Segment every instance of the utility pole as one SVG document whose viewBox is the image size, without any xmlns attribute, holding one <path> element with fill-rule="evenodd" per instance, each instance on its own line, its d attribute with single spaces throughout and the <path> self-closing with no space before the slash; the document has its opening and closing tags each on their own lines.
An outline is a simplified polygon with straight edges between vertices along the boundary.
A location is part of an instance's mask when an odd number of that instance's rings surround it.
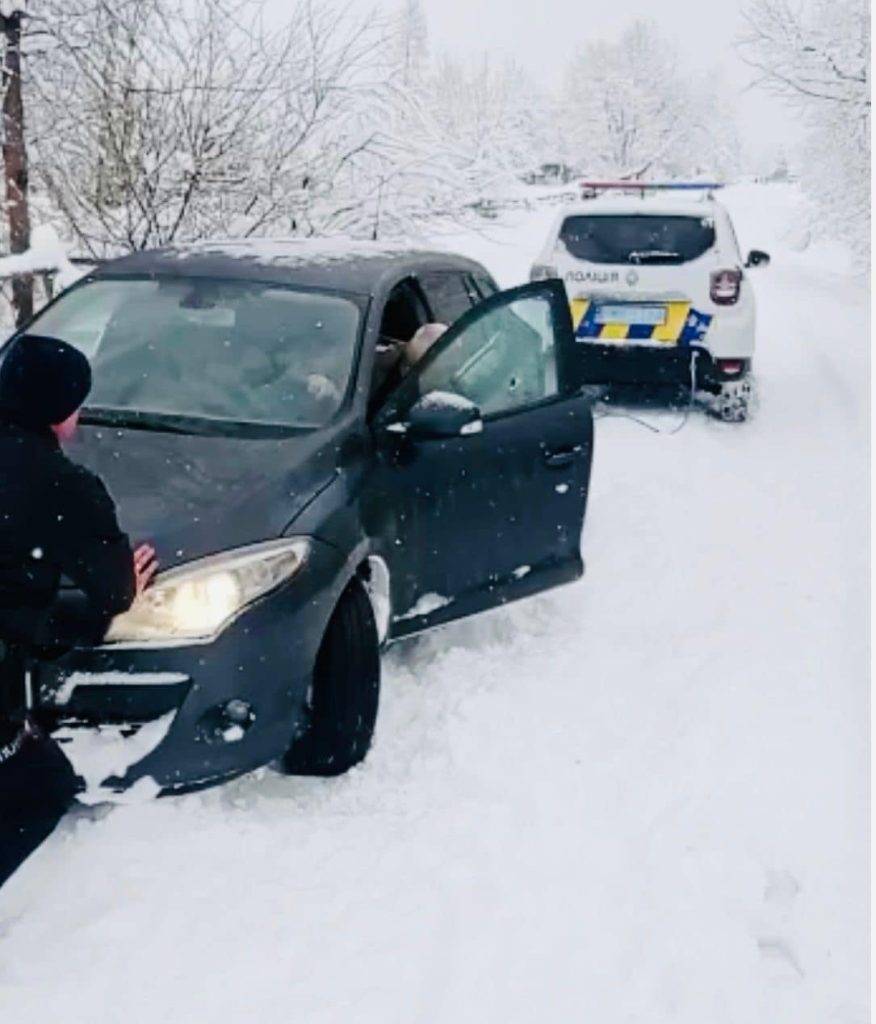
<svg viewBox="0 0 876 1024">
<path fill-rule="evenodd" d="M 2 111 L 2 152 L 5 187 L 5 204 L 9 238 L 9 249 L 12 254 L 24 253 L 29 249 L 31 231 L 28 192 L 28 162 L 24 131 L 24 117 L 21 72 L 21 40 L 25 3 L 8 3 L 3 5 L 0 23 L 5 40 L 5 53 L 2 75 L 3 96 Z M 28 273 L 12 278 L 13 302 L 17 327 L 31 318 L 33 311 L 33 277 Z"/>
</svg>

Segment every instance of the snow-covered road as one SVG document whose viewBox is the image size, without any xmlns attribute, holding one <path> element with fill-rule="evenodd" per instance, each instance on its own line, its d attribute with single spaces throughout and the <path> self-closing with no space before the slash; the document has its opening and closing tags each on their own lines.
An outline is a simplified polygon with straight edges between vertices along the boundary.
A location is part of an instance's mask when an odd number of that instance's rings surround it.
<svg viewBox="0 0 876 1024">
<path fill-rule="evenodd" d="M 867 1019 L 867 911 L 868 327 L 865 287 L 827 246 L 793 251 L 798 199 L 791 186 L 747 187 L 727 193 L 744 246 L 773 250 L 773 266 L 758 274 L 760 412 L 747 426 L 728 426 L 695 414 L 677 435 L 655 435 L 626 419 L 600 419 L 584 551 L 589 572 L 579 584 L 395 648 L 386 659 L 384 698 L 374 751 L 365 766 L 339 781 L 297 780 L 266 772 L 202 794 L 136 806 L 78 811 L 0 893 L 0 1018 L 7 1024 L 65 1023 L 308 1024 L 531 1024 L 588 1021 L 601 1024 L 863 1024 Z M 502 243 L 476 237 L 456 242 L 490 264 L 504 285 L 523 278 L 551 211 L 519 216 Z M 669 412 L 645 414 L 665 426 L 679 419 Z"/>
</svg>

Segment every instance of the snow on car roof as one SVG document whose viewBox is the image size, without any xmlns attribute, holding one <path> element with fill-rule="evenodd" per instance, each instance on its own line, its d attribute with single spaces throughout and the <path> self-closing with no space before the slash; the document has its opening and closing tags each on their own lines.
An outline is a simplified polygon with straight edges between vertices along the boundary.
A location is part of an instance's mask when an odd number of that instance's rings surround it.
<svg viewBox="0 0 876 1024">
<path fill-rule="evenodd" d="M 627 194 L 605 194 L 564 208 L 559 219 L 562 220 L 569 216 L 592 215 L 629 215 L 633 214 L 654 215 L 692 216 L 697 217 L 712 216 L 714 211 L 719 205 L 715 199 L 706 194 L 695 197 L 662 193 L 641 195 Z"/>
<path fill-rule="evenodd" d="M 266 237 L 245 239 L 221 238 L 202 240 L 177 247 L 178 258 L 183 259 L 204 253 L 225 254 L 237 257 L 243 254 L 267 262 L 348 260 L 353 257 L 370 258 L 393 256 L 415 252 L 416 248 L 402 243 L 367 241 L 341 237 L 323 238 L 277 238 Z"/>
<path fill-rule="evenodd" d="M 385 281 L 428 269 L 453 269 L 475 273 L 485 273 L 480 265 L 459 255 L 420 249 L 402 243 L 361 241 L 347 238 L 304 239 L 255 238 L 251 239 L 211 239 L 190 243 L 182 243 L 136 253 L 105 263 L 94 275 L 100 277 L 136 275 L 213 277 L 218 278 L 260 280 L 272 283 L 331 289 L 368 295 L 380 290 Z"/>
</svg>

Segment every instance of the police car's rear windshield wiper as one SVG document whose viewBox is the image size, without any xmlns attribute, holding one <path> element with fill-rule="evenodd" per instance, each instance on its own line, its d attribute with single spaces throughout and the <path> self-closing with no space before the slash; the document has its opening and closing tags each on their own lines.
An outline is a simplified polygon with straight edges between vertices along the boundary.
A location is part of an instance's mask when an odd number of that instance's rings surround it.
<svg viewBox="0 0 876 1024">
<path fill-rule="evenodd" d="M 674 251 L 658 250 L 631 251 L 628 256 L 628 261 L 635 264 L 650 263 L 673 263 L 681 261 L 681 254 Z"/>
<path fill-rule="evenodd" d="M 81 424 L 107 426 L 137 430 L 190 435 L 230 437 L 271 438 L 295 436 L 310 432 L 314 428 L 310 427 L 228 420 L 108 407 L 85 407 L 80 416 Z"/>
</svg>

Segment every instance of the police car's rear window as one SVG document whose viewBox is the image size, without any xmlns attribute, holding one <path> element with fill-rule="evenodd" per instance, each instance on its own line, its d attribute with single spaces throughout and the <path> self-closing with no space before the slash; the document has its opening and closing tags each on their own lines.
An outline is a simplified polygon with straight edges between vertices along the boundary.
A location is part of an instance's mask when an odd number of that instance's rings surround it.
<svg viewBox="0 0 876 1024">
<path fill-rule="evenodd" d="M 560 239 L 573 257 L 593 263 L 614 264 L 654 265 L 681 264 L 700 257 L 713 246 L 715 241 L 715 229 L 711 219 L 688 216 L 628 215 L 573 215 L 565 219 L 560 232 Z"/>
</svg>

